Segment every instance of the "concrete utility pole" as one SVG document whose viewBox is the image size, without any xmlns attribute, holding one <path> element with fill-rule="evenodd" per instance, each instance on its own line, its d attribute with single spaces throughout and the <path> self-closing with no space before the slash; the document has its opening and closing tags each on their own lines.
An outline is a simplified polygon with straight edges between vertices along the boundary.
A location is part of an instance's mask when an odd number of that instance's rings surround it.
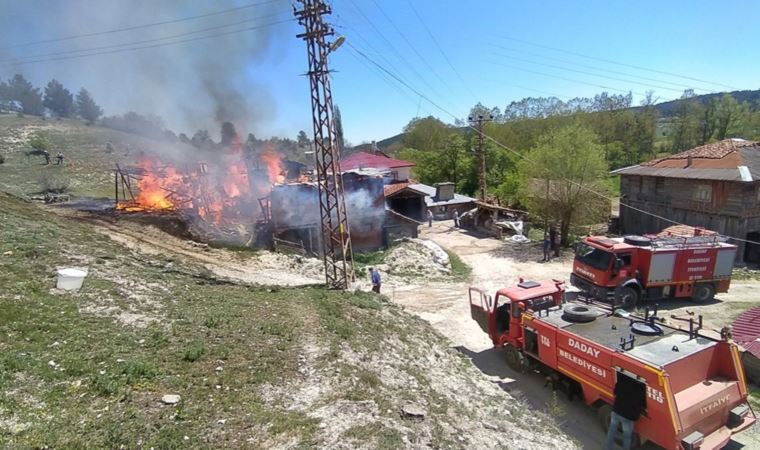
<svg viewBox="0 0 760 450">
<path fill-rule="evenodd" d="M 303 9 L 298 10 L 294 9 L 294 15 L 305 28 L 305 32 L 296 36 L 305 40 L 307 46 L 312 110 L 317 180 L 320 204 L 323 256 L 327 286 L 332 289 L 347 289 L 354 277 L 352 248 L 344 196 L 344 192 L 340 168 L 340 150 L 337 145 L 335 124 L 333 118 L 334 112 L 329 78 L 328 55 L 342 44 L 344 38 L 340 37 L 331 43 L 326 42 L 326 37 L 334 35 L 334 30 L 322 20 L 322 16 L 331 13 L 330 8 L 321 0 L 298 0 Z"/>
<path fill-rule="evenodd" d="M 486 165 L 485 144 L 484 140 L 483 127 L 486 122 L 490 122 L 493 118 L 489 112 L 485 115 L 471 116 L 468 119 L 470 125 L 476 128 L 478 135 L 478 151 L 477 151 L 480 169 L 479 175 L 480 200 L 486 203 Z"/>
</svg>

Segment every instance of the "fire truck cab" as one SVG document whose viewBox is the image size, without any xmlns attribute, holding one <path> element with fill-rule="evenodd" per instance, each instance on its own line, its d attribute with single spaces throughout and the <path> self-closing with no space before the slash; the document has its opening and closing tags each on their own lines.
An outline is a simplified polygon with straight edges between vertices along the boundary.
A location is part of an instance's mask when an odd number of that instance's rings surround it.
<svg viewBox="0 0 760 450">
<path fill-rule="evenodd" d="M 709 302 L 717 292 L 724 292 L 728 290 L 737 247 L 724 242 L 717 236 L 695 236 L 691 237 L 627 236 L 623 238 L 610 238 L 602 236 L 589 236 L 577 245 L 570 282 L 595 299 L 608 301 L 629 309 L 635 306 L 640 299 L 688 298 L 696 302 Z"/>
<path fill-rule="evenodd" d="M 634 428 L 639 443 L 650 441 L 666 449 L 681 450 L 708 450 L 722 448 L 734 434 L 750 427 L 757 420 L 747 400 L 748 392 L 737 346 L 725 336 L 717 340 L 699 334 L 699 326 L 692 322 L 688 331 L 669 325 L 649 311 L 642 317 L 627 314 L 591 300 L 566 302 L 562 283 L 555 280 L 535 282 L 522 280 L 517 286 L 500 289 L 493 298 L 480 289 L 470 287 L 469 296 L 471 316 L 497 347 L 504 348 L 507 365 L 519 372 L 538 371 L 573 386 L 586 404 L 595 408 L 602 426 L 608 428 L 617 382 L 633 385 L 644 400 L 645 407 Z"/>
</svg>

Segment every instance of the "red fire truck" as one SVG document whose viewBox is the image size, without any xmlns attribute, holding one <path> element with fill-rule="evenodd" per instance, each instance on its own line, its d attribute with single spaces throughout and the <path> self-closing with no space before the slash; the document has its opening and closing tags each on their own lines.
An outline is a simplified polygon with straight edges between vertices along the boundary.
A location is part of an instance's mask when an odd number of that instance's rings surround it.
<svg viewBox="0 0 760 450">
<path fill-rule="evenodd" d="M 596 408 L 603 427 L 608 428 L 616 383 L 622 377 L 629 377 L 623 382 L 640 387 L 640 395 L 645 396 L 645 410 L 634 426 L 639 443 L 650 441 L 666 449 L 705 450 L 722 448 L 734 434 L 750 427 L 757 420 L 747 401 L 748 392 L 737 346 L 726 337 L 716 340 L 700 335 L 698 322 L 691 321 L 689 331 L 667 325 L 653 313 L 643 317 L 621 316 L 623 312 L 592 300 L 563 302 L 564 290 L 562 282 L 556 280 L 537 282 L 521 280 L 517 286 L 500 289 L 493 298 L 477 288 L 469 288 L 471 316 L 490 337 L 494 345 L 504 349 L 507 363 L 517 371 L 535 370 L 568 384 L 581 394 L 585 403 Z"/>
<path fill-rule="evenodd" d="M 729 287 L 737 247 L 725 242 L 717 235 L 700 235 L 699 229 L 695 229 L 697 235 L 688 237 L 664 236 L 627 236 L 623 238 L 610 238 L 602 236 L 586 237 L 577 247 L 570 281 L 572 285 L 596 299 L 610 301 L 627 309 L 634 307 L 640 299 L 689 298 L 697 303 L 711 301 L 716 292 L 726 292 Z"/>
</svg>

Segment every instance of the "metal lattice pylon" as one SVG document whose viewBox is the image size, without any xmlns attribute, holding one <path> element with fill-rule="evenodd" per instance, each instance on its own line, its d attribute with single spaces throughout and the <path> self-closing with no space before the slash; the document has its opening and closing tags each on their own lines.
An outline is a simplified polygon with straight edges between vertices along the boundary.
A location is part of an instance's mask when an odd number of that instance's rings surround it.
<svg viewBox="0 0 760 450">
<path fill-rule="evenodd" d="M 316 171 L 319 192 L 323 254 L 327 287 L 335 289 L 347 289 L 354 276 L 352 249 L 339 162 L 340 150 L 337 145 L 335 127 L 333 120 L 333 109 L 327 57 L 331 49 L 325 38 L 334 34 L 333 29 L 322 21 L 322 16 L 331 12 L 329 7 L 321 0 L 298 0 L 303 9 L 293 11 L 296 17 L 306 31 L 297 36 L 305 40 L 308 52 L 310 85 L 314 135 Z"/>
</svg>

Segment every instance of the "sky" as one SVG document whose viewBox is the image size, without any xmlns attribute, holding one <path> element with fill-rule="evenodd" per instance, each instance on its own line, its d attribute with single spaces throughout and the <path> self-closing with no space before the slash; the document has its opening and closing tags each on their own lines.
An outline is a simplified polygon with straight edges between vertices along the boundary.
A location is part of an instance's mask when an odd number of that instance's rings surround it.
<svg viewBox="0 0 760 450">
<path fill-rule="evenodd" d="M 332 14 L 325 18 L 347 42 L 329 55 L 334 104 L 340 107 L 346 139 L 354 145 L 397 135 L 413 117 L 434 115 L 449 123 L 466 116 L 475 103 L 501 108 L 525 97 L 556 96 L 562 99 L 605 92 L 616 93 L 633 92 L 634 104 L 650 89 L 661 102 L 679 97 L 686 87 L 701 93 L 760 88 L 759 35 L 749 23 L 760 14 L 760 2 L 746 0 L 579 1 L 332 0 Z M 55 77 L 73 92 L 85 86 L 109 115 L 131 111 L 160 115 L 173 131 L 191 134 L 198 129 L 208 129 L 217 140 L 221 120 L 233 120 L 240 133 L 294 138 L 300 129 L 311 135 L 311 115 L 305 42 L 295 37 L 303 29 L 293 20 L 291 3 L 283 0 L 107 0 L 0 0 L 0 78 L 21 73 L 40 87 Z"/>
</svg>

